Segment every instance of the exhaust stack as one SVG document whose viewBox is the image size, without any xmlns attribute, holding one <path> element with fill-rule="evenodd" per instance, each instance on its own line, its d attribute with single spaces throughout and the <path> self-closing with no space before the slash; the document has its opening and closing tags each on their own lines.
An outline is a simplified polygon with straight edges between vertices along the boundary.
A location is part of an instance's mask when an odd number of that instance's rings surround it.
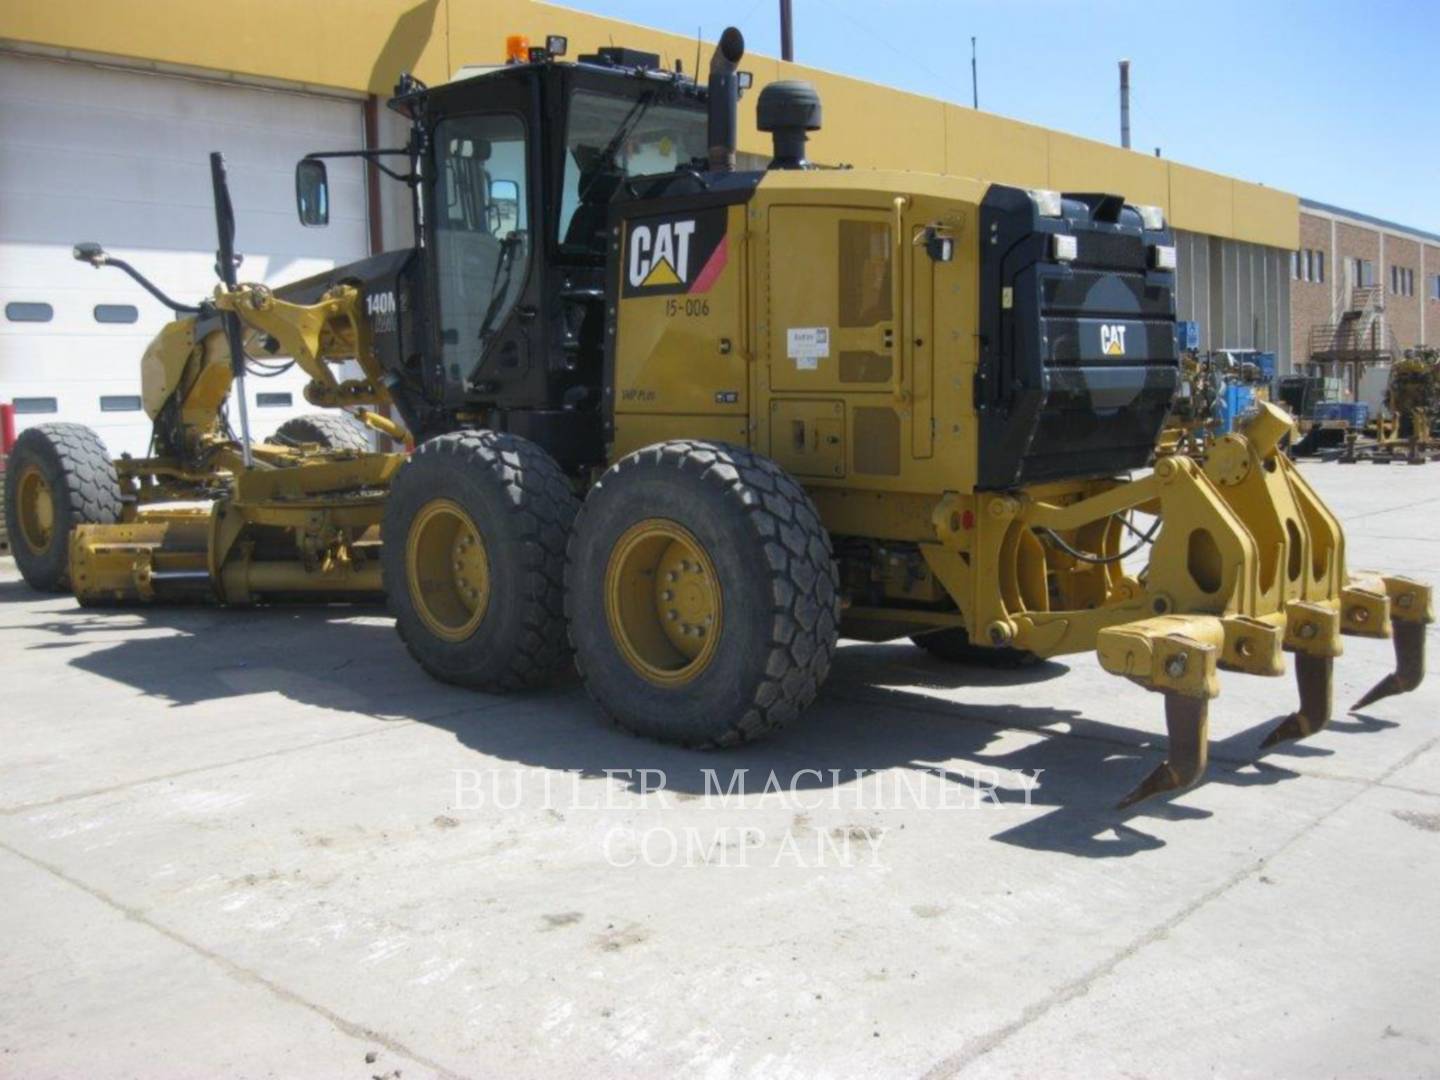
<svg viewBox="0 0 1440 1080">
<path fill-rule="evenodd" d="M 734 170 L 737 140 L 738 65 L 744 54 L 744 41 L 742 33 L 736 27 L 728 27 L 722 34 L 712 57 L 708 82 L 708 163 L 711 171 L 727 172 Z"/>
</svg>

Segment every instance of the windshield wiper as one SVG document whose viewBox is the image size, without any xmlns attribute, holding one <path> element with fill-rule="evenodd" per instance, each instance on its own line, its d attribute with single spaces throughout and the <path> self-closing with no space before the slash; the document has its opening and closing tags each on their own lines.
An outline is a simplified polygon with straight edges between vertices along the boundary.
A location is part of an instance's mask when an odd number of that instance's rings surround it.
<svg viewBox="0 0 1440 1080">
<path fill-rule="evenodd" d="M 619 151 L 655 100 L 657 95 L 652 91 L 640 96 L 621 122 L 612 138 L 597 157 L 587 180 L 578 190 L 578 198 L 583 202 L 598 179 L 606 170 L 606 166 L 613 166 Z"/>
<path fill-rule="evenodd" d="M 482 357 L 494 330 L 493 325 L 504 306 L 504 301 L 508 295 L 513 274 L 516 253 L 523 244 L 523 234 L 517 230 L 502 238 L 500 263 L 492 287 L 492 292 L 477 337 L 480 343 Z"/>
</svg>

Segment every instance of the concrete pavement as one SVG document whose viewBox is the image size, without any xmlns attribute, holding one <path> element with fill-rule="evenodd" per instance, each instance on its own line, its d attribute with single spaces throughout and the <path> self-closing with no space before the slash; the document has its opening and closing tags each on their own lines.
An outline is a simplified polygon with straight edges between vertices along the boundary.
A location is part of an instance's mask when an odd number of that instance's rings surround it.
<svg viewBox="0 0 1440 1080">
<path fill-rule="evenodd" d="M 1259 738 L 1294 702 L 1294 682 L 1222 674 L 1209 782 L 1172 802 L 1120 814 L 1109 807 L 1152 767 L 1164 742 L 1159 700 L 1076 657 L 1021 673 L 950 668 L 909 645 L 845 644 L 819 706 L 779 738 L 729 754 L 698 754 L 641 742 L 604 725 L 576 685 L 507 700 L 436 685 L 411 664 L 381 609 L 81 611 L 70 599 L 33 595 L 0 561 L 0 1076 L 47 1077 L 701 1076 L 706 1077 L 1440 1075 L 1440 708 L 1440 680 L 1337 722 L 1307 743 L 1260 755 Z M 1306 465 L 1348 530 L 1351 564 L 1440 580 L 1440 467 Z M 1389 643 L 1348 639 L 1336 672 L 1336 701 L 1347 705 L 1392 666 Z"/>
</svg>

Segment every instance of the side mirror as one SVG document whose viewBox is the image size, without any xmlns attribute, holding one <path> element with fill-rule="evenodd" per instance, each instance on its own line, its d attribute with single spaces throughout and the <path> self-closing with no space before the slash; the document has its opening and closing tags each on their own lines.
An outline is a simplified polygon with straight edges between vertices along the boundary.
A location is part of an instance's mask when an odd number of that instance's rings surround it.
<svg viewBox="0 0 1440 1080">
<path fill-rule="evenodd" d="M 105 263 L 108 257 L 100 244 L 93 242 L 83 242 L 73 245 L 73 257 L 78 261 L 87 262 L 97 268 Z"/>
<path fill-rule="evenodd" d="M 495 179 L 489 181 L 486 211 L 486 227 L 493 235 L 500 236 L 518 227 L 519 188 L 517 181 L 506 179 Z"/>
<path fill-rule="evenodd" d="M 328 224 L 329 209 L 328 198 L 328 180 L 326 167 L 322 159 L 306 158 L 297 163 L 295 177 L 297 213 L 301 224 L 308 227 L 320 227 Z"/>
<path fill-rule="evenodd" d="M 954 255 L 954 242 L 953 237 L 941 233 L 933 227 L 925 229 L 925 248 L 928 255 L 933 261 L 945 263 L 952 262 Z"/>
</svg>

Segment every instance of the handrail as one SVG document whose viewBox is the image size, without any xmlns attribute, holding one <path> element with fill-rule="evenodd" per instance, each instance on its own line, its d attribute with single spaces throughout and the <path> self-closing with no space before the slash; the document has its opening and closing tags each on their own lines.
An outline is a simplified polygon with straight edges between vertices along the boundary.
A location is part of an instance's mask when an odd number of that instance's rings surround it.
<svg viewBox="0 0 1440 1080">
<path fill-rule="evenodd" d="M 897 395 L 902 401 L 910 397 L 909 381 L 910 377 L 909 366 L 904 363 L 907 339 L 902 330 L 905 326 L 904 311 L 905 296 L 904 271 L 908 258 L 908 248 L 904 233 L 904 211 L 910 200 L 905 196 L 895 196 L 892 202 L 892 354 L 894 358 Z"/>
</svg>

